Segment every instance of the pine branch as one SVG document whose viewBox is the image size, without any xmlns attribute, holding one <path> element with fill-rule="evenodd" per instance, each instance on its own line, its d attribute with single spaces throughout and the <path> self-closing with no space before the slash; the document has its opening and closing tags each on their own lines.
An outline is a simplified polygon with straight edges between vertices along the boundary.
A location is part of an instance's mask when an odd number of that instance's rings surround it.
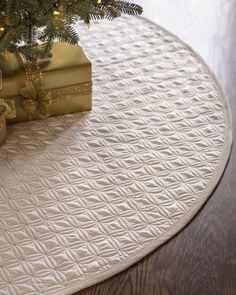
<svg viewBox="0 0 236 295">
<path fill-rule="evenodd" d="M 112 20 L 121 16 L 122 14 L 135 15 L 142 13 L 142 6 L 125 1 L 115 0 L 75 0 L 71 1 L 65 0 L 0 0 L 0 53 L 5 51 L 18 52 L 22 52 L 29 58 L 40 58 L 44 56 L 50 56 L 50 52 L 54 41 L 57 40 L 74 44 L 78 42 L 79 38 L 78 33 L 74 30 L 73 26 L 78 19 L 82 20 L 87 24 L 94 20 L 100 20 L 105 18 Z M 42 46 L 36 46 L 42 42 Z"/>
<path fill-rule="evenodd" d="M 123 1 L 114 1 L 114 7 L 118 9 L 121 12 L 130 15 L 138 15 L 142 14 L 143 10 L 139 5 Z"/>
</svg>

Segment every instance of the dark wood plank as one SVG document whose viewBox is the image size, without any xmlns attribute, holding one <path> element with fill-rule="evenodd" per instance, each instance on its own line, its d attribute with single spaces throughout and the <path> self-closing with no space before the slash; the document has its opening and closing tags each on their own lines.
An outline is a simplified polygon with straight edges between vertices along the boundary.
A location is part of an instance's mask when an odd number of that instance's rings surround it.
<svg viewBox="0 0 236 295">
<path fill-rule="evenodd" d="M 236 150 L 234 145 L 229 163 L 220 183 L 211 197 L 204 207 L 186 228 L 160 248 L 155 251 L 138 263 L 123 272 L 104 282 L 77 293 L 81 295 L 132 295 L 215 295 L 236 295 L 236 289 L 236 154 Z M 236 111 L 236 0 L 230 0 L 181 0 L 177 1 L 169 0 L 153 0 L 143 1 L 143 5 L 146 10 L 146 15 L 176 34 L 188 43 L 201 54 L 215 73 L 220 81 L 226 94 L 230 98 L 233 115 Z M 235 126 L 235 116 L 233 116 L 233 126 Z"/>
</svg>

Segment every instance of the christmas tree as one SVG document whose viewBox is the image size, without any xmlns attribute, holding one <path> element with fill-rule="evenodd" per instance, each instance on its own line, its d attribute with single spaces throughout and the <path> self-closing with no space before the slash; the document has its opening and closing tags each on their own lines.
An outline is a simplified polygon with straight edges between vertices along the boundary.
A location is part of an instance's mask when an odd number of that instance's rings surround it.
<svg viewBox="0 0 236 295">
<path fill-rule="evenodd" d="M 44 0 L 0 0 L 0 53 L 8 51 L 23 53 L 29 59 L 35 59 L 50 56 L 51 49 L 54 41 L 57 40 L 74 44 L 78 43 L 79 37 L 78 33 L 73 26 L 78 20 L 82 20 L 89 26 L 91 20 L 97 20 L 106 18 L 112 20 L 121 16 L 122 13 L 131 15 L 142 14 L 142 8 L 138 5 L 124 1 L 110 0 L 60 0 L 56 1 Z"/>
</svg>

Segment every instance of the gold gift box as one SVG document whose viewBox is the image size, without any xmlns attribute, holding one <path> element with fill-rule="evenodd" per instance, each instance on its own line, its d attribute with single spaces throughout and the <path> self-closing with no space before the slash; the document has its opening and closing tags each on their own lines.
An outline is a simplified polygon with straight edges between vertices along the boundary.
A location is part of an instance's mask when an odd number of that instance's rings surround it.
<svg viewBox="0 0 236 295">
<path fill-rule="evenodd" d="M 52 58 L 44 59 L 40 60 L 38 64 L 42 75 L 42 86 L 46 91 L 50 91 L 51 99 L 48 109 L 48 116 L 60 115 L 77 112 L 88 111 L 92 109 L 92 75 L 91 64 L 80 45 L 72 45 L 58 42 L 53 45 L 52 52 Z M 29 115 L 22 105 L 25 98 L 21 95 L 21 90 L 26 86 L 26 73 L 24 65 L 19 55 L 17 54 L 7 53 L 0 56 L 0 67 L 3 76 L 2 87 L 0 94 L 11 107 L 15 109 L 16 114 L 15 118 L 6 119 L 8 123 L 13 122 L 18 122 L 36 119 L 40 118 L 37 113 Z"/>
</svg>

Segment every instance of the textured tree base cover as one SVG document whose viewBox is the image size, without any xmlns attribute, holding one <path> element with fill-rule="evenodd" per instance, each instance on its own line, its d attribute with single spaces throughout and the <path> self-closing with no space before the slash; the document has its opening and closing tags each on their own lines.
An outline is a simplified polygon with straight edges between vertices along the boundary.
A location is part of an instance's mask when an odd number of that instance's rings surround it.
<svg viewBox="0 0 236 295">
<path fill-rule="evenodd" d="M 8 140 L 0 149 L 0 205 L 0 294 L 70 294 L 103 280 L 127 268 L 173 236 L 191 220 L 205 202 L 220 179 L 228 159 L 232 142 L 231 117 L 229 105 L 213 75 L 199 57 L 176 37 L 159 27 L 142 18 L 131 17 L 112 22 L 105 22 L 94 25 L 90 31 L 81 32 L 84 46 L 94 64 L 94 101 L 93 112 L 69 115 L 39 121 L 22 123 L 10 126 Z"/>
</svg>

